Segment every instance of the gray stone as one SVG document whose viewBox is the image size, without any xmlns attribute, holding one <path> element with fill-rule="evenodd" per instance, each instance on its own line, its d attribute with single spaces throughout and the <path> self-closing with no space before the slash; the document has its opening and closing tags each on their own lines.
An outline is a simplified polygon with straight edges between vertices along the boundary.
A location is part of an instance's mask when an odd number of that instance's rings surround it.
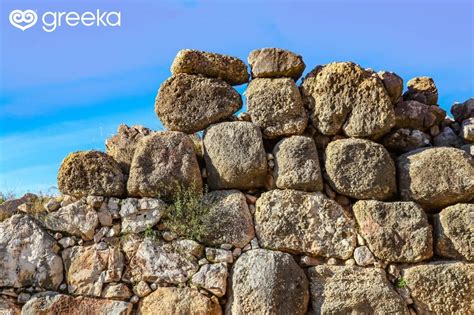
<svg viewBox="0 0 474 315">
<path fill-rule="evenodd" d="M 383 144 L 388 150 L 400 152 L 407 152 L 416 149 L 424 147 L 429 146 L 431 137 L 427 134 L 422 131 L 414 129 L 405 129 L 397 129 L 389 133 L 383 137 L 382 142 Z"/>
<path fill-rule="evenodd" d="M 465 120 L 464 120 L 461 125 L 461 130 L 460 135 L 465 141 L 470 142 L 474 142 L 474 118 L 470 118 Z"/>
<path fill-rule="evenodd" d="M 444 127 L 441 132 L 441 133 L 434 137 L 433 138 L 433 142 L 434 146 L 441 147 L 459 147 L 463 145 L 463 143 L 462 138 L 457 135 L 453 130 L 452 128 L 448 127 Z"/>
<path fill-rule="evenodd" d="M 459 123 L 467 119 L 474 117 L 474 98 L 471 98 L 462 103 L 456 103 L 452 106 L 451 111 L 455 120 L 459 122 Z"/>
<path fill-rule="evenodd" d="M 211 262 L 218 263 L 222 262 L 225 263 L 233 263 L 233 256 L 232 251 L 228 250 L 212 248 L 206 248 L 205 251 L 206 259 Z"/>
<path fill-rule="evenodd" d="M 288 77 L 297 80 L 302 74 L 305 68 L 305 65 L 301 56 L 290 51 L 278 48 L 265 48 L 254 50 L 249 54 L 248 59 L 251 69 L 252 78 L 269 78 Z"/>
<path fill-rule="evenodd" d="M 224 263 L 219 263 L 217 264 L 207 264 L 203 265 L 197 273 L 192 276 L 191 283 L 201 288 L 203 288 L 215 295 L 219 297 L 224 296 L 226 292 L 227 278 L 228 273 L 227 269 L 227 265 Z"/>
<path fill-rule="evenodd" d="M 370 250 L 367 246 L 360 246 L 356 248 L 355 248 L 353 256 L 356 263 L 360 266 L 368 266 L 374 264 L 375 260 L 373 253 Z"/>
<path fill-rule="evenodd" d="M 167 204 L 162 201 L 158 199 L 146 198 L 141 198 L 137 203 L 137 207 L 139 201 L 140 205 L 139 209 L 135 212 L 125 214 L 126 211 L 121 211 L 122 218 L 121 227 L 121 233 L 137 233 L 145 231 L 147 228 L 151 228 L 159 222 L 161 218 L 166 212 L 168 208 Z M 122 210 L 124 207 L 122 203 Z"/>
<path fill-rule="evenodd" d="M 472 156 L 474 156 L 474 144 L 468 144 L 463 146 L 459 149 L 465 150 L 464 151 L 467 153 Z"/>
</svg>

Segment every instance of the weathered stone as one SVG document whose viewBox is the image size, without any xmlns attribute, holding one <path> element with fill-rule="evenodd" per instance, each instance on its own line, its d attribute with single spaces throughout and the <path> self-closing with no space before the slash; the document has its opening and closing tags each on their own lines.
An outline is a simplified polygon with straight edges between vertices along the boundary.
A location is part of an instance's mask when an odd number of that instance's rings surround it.
<svg viewBox="0 0 474 315">
<path fill-rule="evenodd" d="M 307 269 L 310 282 L 311 298 L 314 314 L 410 314 L 403 300 L 392 287 L 386 278 L 384 270 L 377 268 L 367 268 L 347 266 L 335 266 L 321 265 Z"/>
<path fill-rule="evenodd" d="M 453 116 L 456 121 L 461 122 L 467 119 L 474 117 L 474 98 L 470 98 L 463 103 L 455 103 L 451 108 L 451 112 Z"/>
<path fill-rule="evenodd" d="M 466 144 L 468 145 L 464 145 L 459 149 L 461 149 L 467 153 L 472 156 L 474 156 L 474 144 Z"/>
<path fill-rule="evenodd" d="M 277 143 L 273 150 L 273 154 L 275 158 L 275 165 L 273 173 L 275 180 L 276 187 L 283 189 L 294 189 L 306 191 L 321 191 L 323 188 L 323 181 L 321 173 L 318 154 L 315 143 L 311 138 L 302 136 L 294 136 L 283 139 Z"/>
<path fill-rule="evenodd" d="M 21 309 L 21 307 L 14 302 L 12 298 L 9 298 L 5 296 L 0 296 L 0 314 L 3 315 L 20 315 Z"/>
<path fill-rule="evenodd" d="M 143 198 L 139 200 L 140 206 L 136 208 L 136 212 L 129 213 L 125 214 L 126 211 L 121 212 L 122 217 L 121 226 L 121 233 L 137 233 L 145 231 L 147 228 L 152 227 L 158 223 L 163 215 L 167 211 L 168 207 L 165 202 L 158 199 L 147 198 Z"/>
<path fill-rule="evenodd" d="M 203 265 L 197 273 L 192 276 L 191 282 L 195 285 L 199 287 L 203 288 L 217 296 L 220 297 L 224 296 L 226 292 L 227 278 L 228 271 L 225 263 L 220 263 L 216 264 L 207 264 Z"/>
<path fill-rule="evenodd" d="M 212 124 L 225 120 L 242 107 L 242 100 L 240 94 L 228 84 L 220 79 L 214 78 L 206 78 L 201 76 L 185 74 L 183 73 L 172 77 L 165 81 L 160 88 L 155 103 L 155 111 L 163 124 L 168 130 L 181 131 L 189 134 L 197 132 L 204 129 Z"/>
<path fill-rule="evenodd" d="M 398 103 L 395 107 L 396 127 L 399 128 L 406 128 L 413 129 L 426 130 L 433 126 L 441 123 L 444 119 L 446 115 L 446 112 L 436 105 L 427 105 L 417 101 L 412 100 L 410 101 L 403 101 Z"/>
<path fill-rule="evenodd" d="M 312 123 L 323 135 L 335 135 L 341 132 L 351 137 L 377 138 L 388 132 L 395 124 L 395 116 L 390 97 L 381 80 L 356 64 L 349 62 L 339 62 L 317 67 L 306 76 L 302 85 L 302 94 L 305 102 L 310 111 L 310 116 Z"/>
<path fill-rule="evenodd" d="M 247 109 L 251 116 L 251 121 L 261 128 L 264 137 L 269 138 L 274 138 L 298 134 L 302 134 L 307 126 L 307 116 L 299 90 L 294 81 L 289 78 L 282 78 L 272 79 L 263 78 L 251 80 L 245 93 L 247 100 Z"/>
<path fill-rule="evenodd" d="M 195 290 L 187 287 L 182 288 L 166 287 L 161 287 L 140 301 L 138 308 L 138 315 L 158 315 L 181 314 L 193 314 L 218 315 L 222 314 L 221 308 L 219 304 L 213 302 L 211 299 Z"/>
<path fill-rule="evenodd" d="M 173 242 L 173 246 L 179 251 L 189 254 L 190 254 L 198 258 L 202 256 L 204 251 L 204 246 L 193 240 L 185 239 L 180 239 L 182 240 L 177 240 Z"/>
<path fill-rule="evenodd" d="M 93 245 L 89 246 L 77 246 L 65 249 L 62 253 L 66 274 L 66 278 L 68 286 L 68 293 L 100 297 L 102 292 L 103 284 L 118 281 L 122 278 L 124 260 L 123 255 L 118 248 L 109 248 L 102 251 L 98 245 Z"/>
<path fill-rule="evenodd" d="M 279 252 L 258 249 L 246 252 L 242 254 L 233 266 L 230 277 L 228 297 L 225 314 L 306 314 L 307 306 L 309 298 L 308 289 L 308 282 L 303 271 L 296 263 L 291 255 Z"/>
<path fill-rule="evenodd" d="M 50 213 L 45 217 L 44 221 L 47 228 L 54 231 L 65 232 L 82 238 L 86 240 L 92 240 L 94 236 L 95 230 L 99 223 L 97 213 L 91 206 L 87 205 L 83 198 L 77 201 L 59 209 L 58 211 Z"/>
<path fill-rule="evenodd" d="M 243 61 L 235 57 L 214 53 L 188 49 L 184 49 L 179 51 L 175 58 L 171 67 L 172 74 L 175 75 L 182 73 L 201 75 L 213 78 L 219 78 L 227 82 L 232 85 L 239 85 L 248 82 L 249 75 L 247 71 L 247 67 Z"/>
<path fill-rule="evenodd" d="M 178 189 L 193 190 L 201 194 L 202 186 L 202 181 L 199 167 L 194 150 L 193 143 L 187 135 L 180 132 L 167 131 L 163 132 L 157 132 L 142 139 L 137 146 L 132 162 L 127 188 L 130 196 L 151 197 L 153 198 L 160 197 L 167 199 L 171 199 Z"/>
<path fill-rule="evenodd" d="M 396 191 L 396 175 L 394 162 L 387 151 L 382 145 L 368 140 L 358 139 L 342 139 L 331 142 L 327 147 L 325 153 L 326 157 L 325 164 L 326 171 L 328 175 L 330 184 L 338 193 L 358 199 L 371 199 L 384 200 L 393 195 Z"/>
<path fill-rule="evenodd" d="M 90 195 L 111 197 L 110 196 L 120 197 L 124 195 L 125 191 L 125 181 L 124 176 L 118 163 L 110 156 L 104 153 L 96 151 L 80 151 L 69 154 L 62 162 L 57 177 L 59 190 L 64 194 L 80 197 Z"/>
<path fill-rule="evenodd" d="M 433 142 L 434 146 L 442 147 L 459 147 L 463 145 L 464 144 L 461 137 L 460 137 L 454 132 L 452 128 L 448 127 L 444 127 L 441 132 L 437 136 L 433 137 Z"/>
<path fill-rule="evenodd" d="M 139 297 L 144 297 L 151 293 L 152 291 L 152 290 L 148 284 L 144 281 L 140 281 L 136 286 L 134 286 L 133 292 Z"/>
<path fill-rule="evenodd" d="M 205 195 L 203 200 L 204 204 L 209 205 L 209 211 L 206 215 L 204 221 L 207 227 L 206 232 L 201 241 L 206 244 L 215 246 L 226 243 L 238 247 L 244 247 L 255 235 L 252 217 L 249 211 L 244 194 L 236 190 L 223 191 L 222 190 L 211 192 Z"/>
<path fill-rule="evenodd" d="M 474 118 L 470 118 L 465 120 L 464 120 L 461 125 L 461 130 L 460 135 L 465 141 L 470 142 L 474 142 Z"/>
<path fill-rule="evenodd" d="M 265 178 L 267 171 L 267 161 L 260 130 L 256 125 L 248 122 L 225 122 L 211 126 L 207 129 L 204 136 L 205 160 L 206 166 L 208 173 L 208 185 L 212 190 L 223 189 L 249 189 L 263 187 L 265 183 Z"/>
<path fill-rule="evenodd" d="M 106 285 L 102 292 L 102 298 L 114 299 L 119 300 L 129 300 L 132 295 L 131 291 L 130 290 L 126 285 L 122 283 L 117 283 L 119 284 L 110 284 Z"/>
<path fill-rule="evenodd" d="M 474 194 L 474 160 L 472 156 L 468 155 L 465 151 L 453 148 L 441 148 L 435 148 L 421 149 L 409 152 L 399 157 L 397 162 L 398 172 L 398 182 L 400 194 L 403 200 L 412 200 L 420 204 L 427 209 L 436 208 L 442 208 L 460 202 L 466 202 L 473 198 Z"/>
<path fill-rule="evenodd" d="M 427 134 L 422 131 L 414 129 L 415 130 L 407 129 L 397 129 L 384 136 L 382 140 L 383 145 L 389 150 L 400 152 L 407 152 L 415 149 L 424 147 L 430 145 L 430 141 L 431 137 Z"/>
<path fill-rule="evenodd" d="M 132 304 L 127 302 L 93 298 L 81 296 L 77 297 L 51 292 L 46 292 L 46 293 L 35 296 L 23 306 L 21 314 L 24 315 L 52 315 L 63 314 L 74 315 L 93 314 L 116 315 L 132 315 Z"/>
<path fill-rule="evenodd" d="M 118 128 L 117 134 L 107 139 L 105 143 L 106 153 L 114 158 L 119 164 L 124 174 L 128 174 L 135 150 L 139 140 L 145 136 L 149 135 L 152 131 L 149 129 L 139 125 L 133 126 L 130 127 L 122 123 Z"/>
<path fill-rule="evenodd" d="M 63 267 L 61 258 L 57 254 L 59 247 L 54 238 L 44 231 L 37 221 L 28 216 L 17 214 L 0 223 L 0 287 L 13 287 L 17 288 L 34 286 L 54 290 L 60 285 L 63 279 Z"/>
<path fill-rule="evenodd" d="M 370 250 L 367 246 L 360 246 L 356 248 L 355 248 L 353 256 L 354 256 L 354 260 L 357 265 L 362 266 L 368 266 L 374 264 L 375 260 L 373 253 Z"/>
<path fill-rule="evenodd" d="M 400 99 L 402 95 L 403 87 L 403 79 L 395 73 L 386 71 L 379 71 L 377 74 L 380 79 L 382 80 L 385 87 L 388 93 L 393 104 L 396 104 Z"/>
<path fill-rule="evenodd" d="M 248 59 L 251 69 L 252 78 L 271 78 L 288 77 L 297 80 L 302 74 L 305 68 L 305 65 L 301 56 L 290 51 L 278 48 L 265 48 L 254 50 L 249 54 Z"/>
<path fill-rule="evenodd" d="M 464 259 L 468 261 L 474 261 L 474 204 L 457 204 L 443 209 L 440 213 L 433 216 L 433 220 L 435 243 L 435 251 L 438 256 L 459 259 Z"/>
<path fill-rule="evenodd" d="M 341 206 L 321 193 L 309 193 L 293 190 L 274 190 L 263 193 L 257 201 L 255 217 L 255 230 L 260 243 L 263 247 L 297 254 L 303 253 L 314 256 L 334 257 L 342 259 L 346 259 L 350 257 L 356 245 L 356 235 L 353 222 L 345 214 Z"/>
<path fill-rule="evenodd" d="M 428 77 L 415 77 L 407 82 L 407 90 L 403 96 L 404 100 L 414 100 L 425 104 L 432 105 L 436 105 L 438 100 L 438 91 L 436 86 L 432 78 Z"/>
<path fill-rule="evenodd" d="M 30 193 L 27 193 L 20 198 L 7 200 L 0 204 L 0 222 L 12 216 L 17 213 L 18 213 L 18 207 L 23 204 L 26 203 L 33 203 L 39 198 L 35 195 Z"/>
<path fill-rule="evenodd" d="M 402 270 L 402 276 L 410 292 L 414 303 L 414 307 L 418 314 L 471 314 L 474 303 L 474 265 L 455 262 L 441 262 L 409 267 Z"/>
<path fill-rule="evenodd" d="M 431 258 L 433 250 L 432 228 L 422 207 L 413 202 L 383 202 L 372 200 L 362 200 L 355 203 L 353 207 L 353 211 L 358 224 L 360 233 L 367 242 L 370 249 L 376 257 L 384 261 L 391 262 L 404 262 L 413 263 Z"/>
<path fill-rule="evenodd" d="M 208 261 L 216 263 L 224 262 L 225 263 L 233 263 L 233 255 L 231 251 L 229 250 L 220 249 L 212 248 L 206 248 L 205 252 L 206 258 Z"/>
</svg>

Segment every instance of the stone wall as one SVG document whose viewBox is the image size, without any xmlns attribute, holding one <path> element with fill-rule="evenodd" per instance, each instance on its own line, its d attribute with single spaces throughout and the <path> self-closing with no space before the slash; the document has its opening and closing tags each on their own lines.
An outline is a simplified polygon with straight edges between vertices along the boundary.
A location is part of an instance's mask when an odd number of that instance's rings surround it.
<svg viewBox="0 0 474 315">
<path fill-rule="evenodd" d="M 367 69 L 350 62 L 337 62 L 316 67 L 297 83 L 305 68 L 302 57 L 284 49 L 265 48 L 249 53 L 250 76 L 245 62 L 230 56 L 191 50 L 180 50 L 171 67 L 172 76 L 160 86 L 154 109 L 167 131 L 153 131 L 141 126 L 119 126 L 118 133 L 106 141 L 106 153 L 91 151 L 72 153 L 63 160 L 57 180 L 62 196 L 53 199 L 29 194 L 0 206 L 0 314 L 334 314 L 474 314 L 474 203 L 474 98 L 452 107 L 453 120 L 437 105 L 438 91 L 432 78 L 419 77 L 409 80 L 405 92 L 402 78 L 392 72 Z M 247 111 L 234 116 L 244 104 L 241 96 L 232 86 L 249 82 L 245 94 Z"/>
</svg>

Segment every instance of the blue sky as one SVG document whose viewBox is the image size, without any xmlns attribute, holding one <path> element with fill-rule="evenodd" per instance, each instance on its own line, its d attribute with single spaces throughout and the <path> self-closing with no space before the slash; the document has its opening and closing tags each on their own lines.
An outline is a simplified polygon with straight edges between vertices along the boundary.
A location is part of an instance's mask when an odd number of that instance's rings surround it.
<svg viewBox="0 0 474 315">
<path fill-rule="evenodd" d="M 473 1 L 440 0 L 402 1 L 230 1 L 85 0 L 39 1 L 3 0 L 0 4 L 0 191 L 27 192 L 50 191 L 56 184 L 56 173 L 62 159 L 71 151 L 94 149 L 104 150 L 104 140 L 114 133 L 120 123 L 141 124 L 154 129 L 162 128 L 153 110 L 154 99 L 160 84 L 170 75 L 169 67 L 177 51 L 186 47 L 234 55 L 244 60 L 252 49 L 264 47 L 279 47 L 289 49 L 303 55 L 308 71 L 317 65 L 335 61 L 353 61 L 376 70 L 389 70 L 398 73 L 406 81 L 415 76 L 426 75 L 434 78 L 440 93 L 440 105 L 447 110 L 454 101 L 462 101 L 474 95 Z M 98 9 L 122 12 L 121 28 L 87 27 L 61 27 L 50 33 L 45 32 L 37 25 L 23 32 L 11 26 L 7 19 L 13 9 L 34 9 L 40 14 L 47 11 L 94 11 Z"/>
</svg>

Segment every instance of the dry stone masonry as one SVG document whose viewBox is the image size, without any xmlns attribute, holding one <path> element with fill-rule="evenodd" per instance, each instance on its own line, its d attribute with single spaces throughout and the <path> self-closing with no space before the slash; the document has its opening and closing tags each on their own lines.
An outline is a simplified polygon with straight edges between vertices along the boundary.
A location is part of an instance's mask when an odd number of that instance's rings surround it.
<svg viewBox="0 0 474 315">
<path fill-rule="evenodd" d="M 243 60 L 230 56 L 188 49 L 180 51 L 171 65 L 171 77 L 160 86 L 154 108 L 166 131 L 156 131 L 140 126 L 119 126 L 117 134 L 106 140 L 106 153 L 91 151 L 73 152 L 62 161 L 58 175 L 59 197 L 28 195 L 0 204 L 0 314 L 139 314 L 180 315 L 260 314 L 474 314 L 474 98 L 453 105 L 450 118 L 438 104 L 438 90 L 432 77 L 416 77 L 407 82 L 405 91 L 403 79 L 393 72 L 368 70 L 352 62 L 338 62 L 317 66 L 300 80 L 306 67 L 302 56 L 279 47 L 253 50 L 248 57 L 249 70 Z M 243 98 L 233 86 L 249 83 Z"/>
</svg>

